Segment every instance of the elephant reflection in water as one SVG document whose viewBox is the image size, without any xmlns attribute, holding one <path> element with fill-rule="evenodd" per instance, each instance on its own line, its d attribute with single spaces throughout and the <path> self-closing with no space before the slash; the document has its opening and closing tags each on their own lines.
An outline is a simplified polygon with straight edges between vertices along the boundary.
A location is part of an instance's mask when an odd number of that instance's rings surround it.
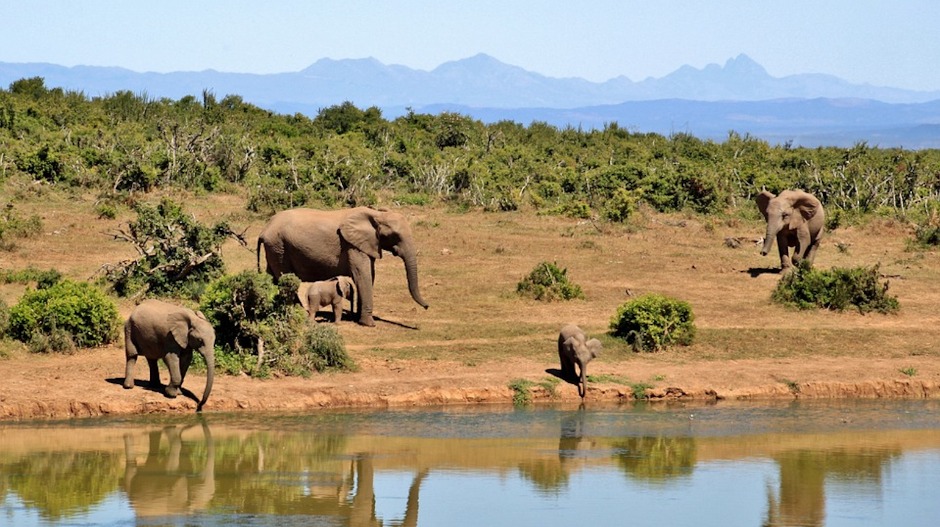
<svg viewBox="0 0 940 527">
<path fill-rule="evenodd" d="M 349 527 L 374 526 L 380 526 L 384 524 L 376 517 L 375 506 L 374 471 L 372 456 L 367 454 L 357 456 L 349 475 L 350 480 L 355 482 L 356 491 L 351 501 L 350 520 Z M 413 527 L 418 525 L 418 511 L 420 487 L 428 473 L 428 469 L 420 469 L 415 476 L 409 489 L 404 517 L 400 523 L 394 523 L 403 527 Z"/>
<path fill-rule="evenodd" d="M 133 438 L 127 434 L 124 438 L 126 459 L 123 487 L 138 517 L 147 517 L 186 513 L 203 510 L 208 506 L 215 493 L 215 447 L 208 425 L 202 421 L 203 441 L 189 441 L 182 438 L 183 432 L 196 425 L 180 426 L 168 426 L 150 432 L 147 456 L 143 464 L 139 465 L 134 448 Z M 199 443 L 205 443 L 205 461 L 201 469 L 193 465 L 193 454 L 199 450 Z M 167 447 L 163 448 L 163 435 L 167 437 Z"/>
<path fill-rule="evenodd" d="M 902 454 L 900 449 L 888 450 L 863 450 L 852 452 L 841 450 L 822 451 L 806 450 L 787 451 L 773 456 L 780 469 L 779 495 L 775 497 L 772 489 L 768 489 L 768 511 L 763 527 L 772 527 L 794 525 L 817 526 L 825 525 L 825 484 L 828 478 L 869 485 L 873 482 L 880 483 L 883 468 L 890 460 Z"/>
<path fill-rule="evenodd" d="M 553 459 L 549 458 L 539 459 L 523 462 L 518 467 L 520 474 L 534 484 L 538 491 L 545 493 L 556 493 L 567 486 L 569 480 L 571 469 L 568 462 L 578 457 L 580 451 L 590 451 L 596 447 L 596 440 L 585 436 L 585 417 L 584 404 L 582 403 L 577 412 L 572 412 L 561 419 L 560 426 L 558 453 L 557 458 Z"/>
</svg>

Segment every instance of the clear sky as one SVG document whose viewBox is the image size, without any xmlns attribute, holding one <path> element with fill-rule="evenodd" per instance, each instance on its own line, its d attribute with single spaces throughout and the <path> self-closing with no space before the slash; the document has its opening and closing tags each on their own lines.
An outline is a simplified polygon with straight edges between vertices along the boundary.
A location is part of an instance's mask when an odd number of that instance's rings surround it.
<svg viewBox="0 0 940 527">
<path fill-rule="evenodd" d="M 141 72 L 193 71 L 208 69 L 229 72 L 266 73 L 299 71 L 322 58 L 340 59 L 373 57 L 382 62 L 429 71 L 444 62 L 465 58 L 483 52 L 509 64 L 554 77 L 579 77 L 598 82 L 622 75 L 636 81 L 665 75 L 686 64 L 699 68 L 745 53 L 777 77 L 799 73 L 828 73 L 852 82 L 920 90 L 940 90 L 940 0 L 584 0 L 285 0 L 3 0 L 0 4 L 0 62 L 45 62 L 63 65 L 118 66 Z"/>
</svg>

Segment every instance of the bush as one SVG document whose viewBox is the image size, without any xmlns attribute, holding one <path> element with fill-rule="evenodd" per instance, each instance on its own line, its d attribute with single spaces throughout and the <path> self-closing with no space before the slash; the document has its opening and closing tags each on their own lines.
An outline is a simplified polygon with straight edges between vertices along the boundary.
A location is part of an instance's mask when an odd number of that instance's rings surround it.
<svg viewBox="0 0 940 527">
<path fill-rule="evenodd" d="M 695 334 L 694 317 L 691 307 L 687 302 L 670 298 L 659 294 L 648 294 L 620 305 L 610 323 L 611 335 L 625 339 L 637 351 L 656 351 L 672 345 L 691 345 Z"/>
<path fill-rule="evenodd" d="M 9 251 L 13 250 L 15 247 L 14 239 L 29 237 L 39 233 L 42 228 L 42 222 L 38 215 L 34 215 L 24 218 L 15 211 L 12 203 L 7 203 L 0 212 L 0 250 Z"/>
<path fill-rule="evenodd" d="M 10 315 L 9 308 L 5 302 L 1 297 L 0 300 L 0 339 L 7 334 L 9 326 L 9 321 Z"/>
<path fill-rule="evenodd" d="M 89 347 L 109 343 L 117 338 L 121 321 L 115 303 L 103 293 L 89 283 L 63 280 L 47 288 L 28 292 L 10 309 L 8 333 L 15 339 L 31 344 L 31 348 L 43 351 L 64 351 L 74 346 Z"/>
<path fill-rule="evenodd" d="M 0 282 L 5 283 L 24 283 L 35 282 L 37 289 L 44 289 L 52 286 L 59 282 L 62 278 L 61 274 L 57 269 L 40 270 L 30 266 L 25 269 L 14 271 L 11 270 L 0 272 Z"/>
<path fill-rule="evenodd" d="M 233 373 L 243 371 L 256 376 L 267 376 L 272 370 L 287 375 L 308 375 L 312 372 L 333 369 L 354 369 L 354 364 L 346 354 L 345 345 L 334 327 L 309 327 L 306 313 L 297 301 L 298 278 L 292 274 L 283 275 L 276 286 L 269 275 L 246 271 L 236 275 L 223 277 L 208 285 L 200 307 L 216 329 L 216 343 L 222 349 L 220 362 L 222 371 Z"/>
<path fill-rule="evenodd" d="M 221 254 L 221 245 L 228 236 L 239 237 L 223 222 L 211 227 L 204 226 L 183 211 L 181 206 L 168 199 L 163 199 L 156 207 L 143 204 L 136 205 L 137 220 L 129 223 L 126 230 L 115 233 L 115 237 L 133 243 L 140 258 L 111 266 L 106 270 L 106 277 L 113 285 L 115 292 L 121 296 L 129 296 L 142 291 L 157 295 L 166 294 L 178 294 L 197 289 L 224 273 L 224 266 Z"/>
<path fill-rule="evenodd" d="M 529 275 L 517 284 L 517 293 L 523 296 L 531 297 L 537 300 L 551 301 L 556 300 L 568 300 L 577 298 L 584 299 L 585 297 L 580 286 L 569 281 L 567 275 L 567 269 L 560 269 L 556 263 L 541 262 L 531 271 Z"/>
<path fill-rule="evenodd" d="M 887 294 L 889 282 L 879 283 L 880 274 L 878 265 L 868 268 L 863 267 L 851 268 L 835 268 L 828 270 L 813 269 L 806 262 L 802 262 L 793 271 L 785 275 L 778 283 L 771 296 L 774 302 L 803 309 L 821 308 L 841 311 L 853 305 L 862 313 L 874 311 L 887 314 L 896 312 L 899 308 L 898 299 Z"/>
<path fill-rule="evenodd" d="M 341 335 L 333 324 L 315 324 L 306 328 L 302 335 L 302 344 L 297 353 L 292 356 L 291 361 L 308 370 L 312 369 L 321 372 L 332 370 L 356 370 L 356 365 L 347 353 L 344 341 Z"/>
</svg>

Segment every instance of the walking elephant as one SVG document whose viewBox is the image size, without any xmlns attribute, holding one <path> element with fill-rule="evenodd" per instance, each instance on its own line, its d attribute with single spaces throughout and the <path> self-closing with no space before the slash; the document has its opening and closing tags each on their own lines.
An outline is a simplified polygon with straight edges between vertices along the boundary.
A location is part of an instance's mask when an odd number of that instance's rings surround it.
<svg viewBox="0 0 940 527">
<path fill-rule="evenodd" d="M 257 264 L 260 273 L 261 251 L 263 246 L 266 260 L 266 270 L 276 279 L 285 273 L 293 273 L 303 281 L 312 282 L 342 275 L 351 276 L 358 294 L 357 309 L 360 315 L 359 323 L 366 326 L 374 326 L 373 309 L 373 292 L 375 260 L 382 257 L 383 249 L 404 260 L 409 291 L 414 301 L 426 309 L 428 305 L 420 295 L 416 258 L 417 250 L 410 227 L 402 214 L 365 207 L 358 207 L 344 210 L 324 211 L 302 208 L 286 210 L 274 215 L 259 234 L 256 248 Z"/>
<path fill-rule="evenodd" d="M 306 303 L 309 319 L 313 321 L 316 313 L 320 307 L 331 306 L 334 314 L 334 323 L 341 322 L 344 301 L 348 299 L 351 304 L 351 310 L 355 309 L 353 296 L 355 288 L 351 277 L 345 276 L 338 276 L 328 280 L 313 282 L 308 288 L 306 294 Z"/>
<path fill-rule="evenodd" d="M 561 328 L 558 339 L 558 352 L 561 365 L 562 376 L 566 379 L 578 379 L 578 395 L 583 399 L 586 393 L 586 367 L 588 363 L 599 355 L 602 349 L 601 341 L 593 338 L 589 340 L 583 330 L 576 325 L 570 324 Z M 576 376 L 575 368 L 576 363 L 579 371 Z"/>
<path fill-rule="evenodd" d="M 202 313 L 154 299 L 144 301 L 134 309 L 124 326 L 126 362 L 124 389 L 134 388 L 134 371 L 138 355 L 143 355 L 148 361 L 150 372 L 150 384 L 154 387 L 160 387 L 158 360 L 163 359 L 170 373 L 170 381 L 165 391 L 166 397 L 175 398 L 180 392 L 181 386 L 192 360 L 193 352 L 197 351 L 204 356 L 207 369 L 207 377 L 202 399 L 198 402 L 197 411 L 201 411 L 211 392 L 214 373 L 214 352 L 215 330 Z"/>
<path fill-rule="evenodd" d="M 806 259 L 811 266 L 823 234 L 825 223 L 825 213 L 821 202 L 811 194 L 797 190 L 784 190 L 777 196 L 765 190 L 756 196 L 756 202 L 761 213 L 767 222 L 767 227 L 761 253 L 767 256 L 776 238 L 782 269 L 787 271 L 794 264 L 798 265 L 800 260 Z M 793 256 L 789 256 L 789 247 L 794 247 Z"/>
</svg>

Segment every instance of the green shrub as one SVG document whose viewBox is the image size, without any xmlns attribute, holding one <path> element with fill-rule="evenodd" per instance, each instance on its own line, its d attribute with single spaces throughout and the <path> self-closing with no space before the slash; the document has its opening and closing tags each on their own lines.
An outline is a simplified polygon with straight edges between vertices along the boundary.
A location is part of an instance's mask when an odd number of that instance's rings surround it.
<svg viewBox="0 0 940 527">
<path fill-rule="evenodd" d="M 121 321 L 115 303 L 103 293 L 89 283 L 64 280 L 46 288 L 27 292 L 16 305 L 10 308 L 9 333 L 12 337 L 23 342 L 41 341 L 43 336 L 50 338 L 48 350 L 67 350 L 66 335 L 76 347 L 90 347 L 108 343 L 116 339 Z"/>
<path fill-rule="evenodd" d="M 579 285 L 569 282 L 566 269 L 559 268 L 556 263 L 539 262 L 529 275 L 517 284 L 517 293 L 523 296 L 531 297 L 537 300 L 551 301 L 556 300 L 585 299 L 584 293 Z"/>
<path fill-rule="evenodd" d="M 15 271 L 11 270 L 0 272 L 0 282 L 5 283 L 24 283 L 35 282 L 38 289 L 44 289 L 52 286 L 59 282 L 62 278 L 61 273 L 55 269 L 41 270 L 31 266 L 24 269 Z"/>
<path fill-rule="evenodd" d="M 5 301 L 0 297 L 0 338 L 2 338 L 7 334 L 9 326 L 9 321 L 10 315 L 9 308 Z"/>
<path fill-rule="evenodd" d="M 853 305 L 862 313 L 874 311 L 887 314 L 896 312 L 899 308 L 899 303 L 896 297 L 888 295 L 888 282 L 880 283 L 879 266 L 850 268 L 837 268 L 822 270 L 811 268 L 806 262 L 802 262 L 794 270 L 781 278 L 773 292 L 771 297 L 774 302 L 803 309 L 821 308 L 841 311 Z"/>
<path fill-rule="evenodd" d="M 110 266 L 105 276 L 113 285 L 115 292 L 121 296 L 129 296 L 143 291 L 156 295 L 170 294 L 176 295 L 201 288 L 208 282 L 224 273 L 224 266 L 221 254 L 221 246 L 228 236 L 238 236 L 223 222 L 211 227 L 205 226 L 183 211 L 181 206 L 165 198 L 156 207 L 141 203 L 135 206 L 136 220 L 129 223 L 126 230 L 117 232 L 115 237 L 132 243 L 140 256 L 136 259 Z"/>
<path fill-rule="evenodd" d="M 220 370 L 230 373 L 243 372 L 262 377 L 273 371 L 288 375 L 308 375 L 315 371 L 355 369 L 355 365 L 346 353 L 345 345 L 335 327 L 323 325 L 309 327 L 306 313 L 297 300 L 298 278 L 292 274 L 283 275 L 276 286 L 269 275 L 246 271 L 236 275 L 222 277 L 208 285 L 200 307 L 216 329 L 216 342 L 221 350 Z"/>
<path fill-rule="evenodd" d="M 14 210 L 12 203 L 7 203 L 0 212 L 0 250 L 10 251 L 15 248 L 15 239 L 29 237 L 39 233 L 42 228 L 42 222 L 38 215 L 34 215 L 24 218 Z"/>
<path fill-rule="evenodd" d="M 695 335 L 694 317 L 691 307 L 687 302 L 656 294 L 647 294 L 620 305 L 610 323 L 611 335 L 625 339 L 637 351 L 655 351 L 674 345 L 691 345 Z"/>
<path fill-rule="evenodd" d="M 606 202 L 604 213 L 604 217 L 611 222 L 625 223 L 635 215 L 637 209 L 637 205 L 642 196 L 642 191 L 631 191 L 621 188 L 617 188 Z"/>
<path fill-rule="evenodd" d="M 316 324 L 307 326 L 302 336 L 302 344 L 293 359 L 300 363 L 303 367 L 321 372 L 329 370 L 356 370 L 356 365 L 346 350 L 344 341 L 341 335 L 333 324 Z"/>
</svg>

